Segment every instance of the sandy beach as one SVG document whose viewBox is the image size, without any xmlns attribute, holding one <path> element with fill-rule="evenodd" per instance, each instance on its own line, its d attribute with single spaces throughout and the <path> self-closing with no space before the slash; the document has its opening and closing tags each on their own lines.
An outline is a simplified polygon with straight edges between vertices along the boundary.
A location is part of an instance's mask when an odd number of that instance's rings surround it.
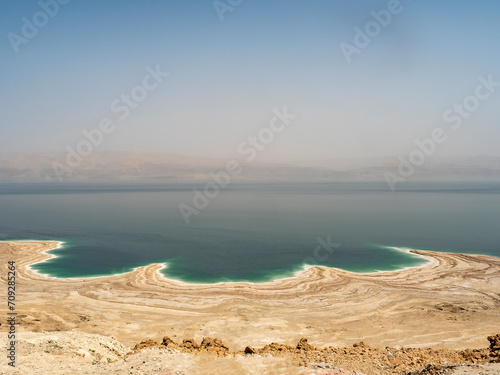
<svg viewBox="0 0 500 375">
<path fill-rule="evenodd" d="M 248 346 L 259 348 L 273 342 L 294 346 L 303 336 L 315 347 L 347 347 L 361 341 L 373 348 L 393 348 L 478 349 L 488 347 L 487 336 L 499 333 L 500 309 L 500 258 L 487 256 L 416 251 L 430 261 L 421 267 L 391 272 L 360 274 L 322 267 L 312 267 L 294 277 L 259 284 L 245 283 L 191 284 L 167 279 L 158 272 L 164 265 L 156 264 L 138 268 L 128 273 L 106 277 L 71 279 L 48 278 L 29 269 L 30 265 L 51 257 L 44 252 L 58 246 L 58 242 L 25 241 L 0 243 L 0 257 L 6 271 L 8 261 L 15 261 L 17 270 L 17 303 L 19 341 L 25 337 L 31 340 L 49 334 L 75 332 L 87 335 L 99 335 L 115 339 L 124 348 L 130 348 L 147 338 L 160 342 L 165 335 L 178 342 L 189 337 L 200 343 L 204 337 L 217 337 L 232 351 L 242 351 Z M 19 345 L 20 364 L 24 353 L 31 345 Z M 5 288 L 7 272 L 1 272 L 1 282 Z M 1 324 L 2 336 L 6 336 L 6 325 Z M 7 315 L 6 303 L 2 305 L 2 315 Z M 1 371 L 10 370 L 2 364 Z"/>
</svg>

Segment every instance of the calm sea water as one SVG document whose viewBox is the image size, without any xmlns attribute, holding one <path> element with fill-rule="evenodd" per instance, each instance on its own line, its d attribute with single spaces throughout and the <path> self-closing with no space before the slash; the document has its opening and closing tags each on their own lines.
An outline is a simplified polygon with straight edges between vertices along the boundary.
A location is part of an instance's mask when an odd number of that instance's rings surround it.
<svg viewBox="0 0 500 375">
<path fill-rule="evenodd" d="M 135 267 L 165 261 L 169 266 L 162 272 L 169 277 L 191 282 L 246 281 L 264 281 L 291 275 L 307 262 L 359 272 L 396 269 L 420 264 L 423 260 L 389 248 L 394 247 L 486 254 L 500 256 L 500 183 L 406 183 L 393 193 L 382 183 L 234 183 L 227 188 L 187 225 L 179 212 L 178 203 L 191 204 L 194 187 L 200 188 L 204 184 L 147 184 L 133 183 L 111 184 L 0 184 L 0 236 L 2 240 L 32 239 L 65 241 L 65 247 L 53 251 L 59 258 L 34 266 L 37 271 L 59 277 L 97 276 L 128 271 Z M 328 241 L 339 245 L 326 252 L 317 240 Z"/>
</svg>

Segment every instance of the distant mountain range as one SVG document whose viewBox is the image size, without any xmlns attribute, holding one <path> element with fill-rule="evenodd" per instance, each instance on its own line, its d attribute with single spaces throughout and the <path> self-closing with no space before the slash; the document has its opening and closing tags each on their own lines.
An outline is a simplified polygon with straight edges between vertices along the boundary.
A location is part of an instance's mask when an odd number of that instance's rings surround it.
<svg viewBox="0 0 500 375">
<path fill-rule="evenodd" d="M 227 170 L 227 160 L 158 153 L 128 152 L 111 152 L 95 151 L 91 154 L 81 158 L 76 157 L 67 159 L 67 154 L 59 153 L 0 153 L 0 182 L 115 181 L 158 181 L 181 180 L 206 180 L 210 178 L 209 174 Z M 387 158 L 370 160 L 334 160 L 300 165 L 238 161 L 241 172 L 233 176 L 236 180 L 259 180 L 338 181 L 383 181 L 387 172 L 398 176 L 399 158 Z M 500 181 L 500 157 L 477 156 L 475 157 L 457 157 L 436 161 L 430 158 L 422 165 L 415 168 L 408 180 L 423 181 Z"/>
</svg>

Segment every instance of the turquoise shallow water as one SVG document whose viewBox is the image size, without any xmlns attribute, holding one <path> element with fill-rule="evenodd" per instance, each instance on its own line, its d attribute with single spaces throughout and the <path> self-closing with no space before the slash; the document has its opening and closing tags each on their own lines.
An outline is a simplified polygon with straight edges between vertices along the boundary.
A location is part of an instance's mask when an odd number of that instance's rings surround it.
<svg viewBox="0 0 500 375">
<path fill-rule="evenodd" d="M 358 272 L 390 270 L 422 264 L 422 259 L 390 249 L 394 247 L 486 254 L 500 256 L 500 183 L 407 183 L 393 194 L 384 183 L 233 183 L 186 225 L 178 209 L 179 203 L 191 203 L 194 188 L 204 185 L 183 183 L 157 184 L 124 183 L 119 184 L 0 184 L 0 238 L 5 240 L 32 239 L 65 241 L 64 248 L 51 251 L 58 258 L 33 266 L 37 271 L 59 277 L 82 277 L 104 275 L 128 271 L 135 267 L 152 263 L 167 263 L 168 267 L 162 271 L 168 277 L 191 282 L 247 281 L 260 282 L 291 275 L 305 264 L 318 264 Z"/>
</svg>

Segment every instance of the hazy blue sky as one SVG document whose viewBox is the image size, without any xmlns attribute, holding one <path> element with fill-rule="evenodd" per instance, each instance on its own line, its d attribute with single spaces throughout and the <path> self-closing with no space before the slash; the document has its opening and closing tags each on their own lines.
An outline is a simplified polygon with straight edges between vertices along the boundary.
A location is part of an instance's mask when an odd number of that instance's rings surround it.
<svg viewBox="0 0 500 375">
<path fill-rule="evenodd" d="M 66 145 L 75 146 L 82 138 L 82 130 L 96 128 L 103 117 L 113 117 L 116 129 L 106 136 L 99 149 L 151 151 L 232 158 L 239 143 L 269 123 L 273 108 L 286 108 L 298 117 L 259 154 L 259 160 L 284 161 L 405 155 L 415 148 L 414 139 L 427 137 L 435 127 L 445 128 L 449 136 L 435 155 L 478 154 L 500 155 L 500 87 L 455 131 L 442 119 L 445 111 L 474 93 L 480 75 L 500 82 L 500 4 L 498 0 L 401 1 L 400 10 L 370 43 L 348 63 L 340 47 L 342 42 L 354 45 L 355 27 L 362 29 L 374 18 L 370 12 L 388 8 L 388 1 L 244 0 L 220 19 L 211 0 L 106 0 L 72 0 L 58 7 L 60 11 L 14 52 L 11 32 L 22 37 L 23 17 L 30 21 L 42 9 L 36 0 L 3 0 L 0 5 L 0 75 L 1 151 L 65 151 Z M 110 108 L 112 102 L 142 82 L 147 66 L 157 67 L 171 74 L 123 121 Z M 43 24 L 43 16 L 38 15 L 38 22 Z"/>
</svg>

